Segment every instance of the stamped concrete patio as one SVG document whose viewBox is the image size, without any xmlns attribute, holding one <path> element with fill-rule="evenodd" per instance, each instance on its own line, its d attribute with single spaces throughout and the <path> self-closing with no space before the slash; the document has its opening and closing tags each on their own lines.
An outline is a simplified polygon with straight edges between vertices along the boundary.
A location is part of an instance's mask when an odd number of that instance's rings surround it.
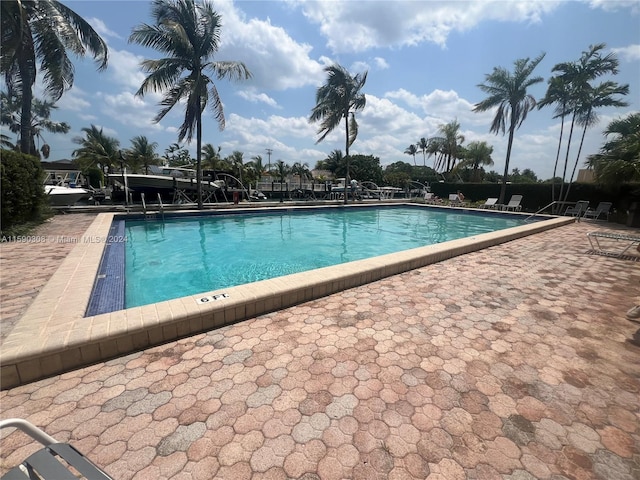
<svg viewBox="0 0 640 480">
<path fill-rule="evenodd" d="M 0 418 L 20 417 L 27 419 L 61 441 L 70 442 L 116 479 L 425 479 L 640 479 L 640 348 L 626 341 L 640 328 L 623 317 L 640 294 L 640 262 L 589 254 L 586 233 L 606 226 L 589 223 L 576 223 L 412 271 L 287 309 L 0 393 Z M 2 244 L 2 325 L 6 327 L 7 299 L 11 299 L 13 316 L 20 315 L 20 283 L 32 297 L 46 268 L 53 271 L 65 248 L 47 252 Z M 0 474 L 38 448 L 21 433 L 2 432 Z M 59 216 L 44 231 L 58 228 Z M 24 262 L 15 262 L 15 255 L 24 255 Z"/>
</svg>

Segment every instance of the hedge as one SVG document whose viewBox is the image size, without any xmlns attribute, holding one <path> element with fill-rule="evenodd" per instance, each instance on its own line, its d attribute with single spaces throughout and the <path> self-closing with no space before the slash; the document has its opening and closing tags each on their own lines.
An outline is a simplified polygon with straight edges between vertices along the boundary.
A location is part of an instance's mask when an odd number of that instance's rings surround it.
<svg viewBox="0 0 640 480">
<path fill-rule="evenodd" d="M 44 176 L 44 171 L 38 158 L 10 150 L 0 149 L 0 175 L 1 207 L 0 228 L 3 233 L 18 225 L 40 219 L 48 204 L 43 186 Z"/>
</svg>

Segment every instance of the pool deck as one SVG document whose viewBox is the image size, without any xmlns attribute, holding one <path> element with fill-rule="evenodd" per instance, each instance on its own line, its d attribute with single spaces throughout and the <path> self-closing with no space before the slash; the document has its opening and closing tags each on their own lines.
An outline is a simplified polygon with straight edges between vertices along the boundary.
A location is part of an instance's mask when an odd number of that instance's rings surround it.
<svg viewBox="0 0 640 480">
<path fill-rule="evenodd" d="M 69 441 L 115 478 L 326 479 L 596 479 L 640 479 L 640 347 L 626 341 L 640 328 L 623 317 L 640 295 L 640 263 L 630 258 L 614 258 L 591 253 L 586 233 L 596 230 L 637 232 L 610 224 L 581 221 L 435 263 L 260 316 L 0 392 L 0 418 L 21 417 L 33 422 L 61 441 Z M 62 260 L 64 246 L 3 244 L 0 248 L 2 264 L 2 325 L 5 321 L 5 300 L 32 297 L 48 271 L 63 268 L 76 248 Z M 1 474 L 37 448 L 21 433 L 2 433 Z M 22 254 L 30 267 L 6 260 Z M 13 305 L 14 318 L 26 306 Z M 21 296 L 20 282 L 31 287 Z"/>
</svg>

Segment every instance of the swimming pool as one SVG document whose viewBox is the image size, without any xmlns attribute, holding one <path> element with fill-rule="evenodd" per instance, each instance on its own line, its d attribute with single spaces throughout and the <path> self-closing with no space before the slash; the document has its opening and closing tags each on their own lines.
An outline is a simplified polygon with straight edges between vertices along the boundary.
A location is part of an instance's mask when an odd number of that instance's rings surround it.
<svg viewBox="0 0 640 480">
<path fill-rule="evenodd" d="M 114 280 L 107 283 L 111 301 L 101 308 L 90 310 L 89 314 L 102 313 L 113 308 L 129 308 L 325 267 L 509 228 L 525 224 L 522 216 L 475 212 L 469 210 L 429 208 L 406 206 L 364 206 L 356 208 L 328 208 L 254 213 L 204 215 L 168 218 L 164 220 L 126 220 L 115 226 L 112 237 L 122 239 L 124 262 L 117 253 L 110 252 L 101 277 Z M 114 264 L 123 263 L 124 271 L 118 266 L 114 275 Z"/>
</svg>

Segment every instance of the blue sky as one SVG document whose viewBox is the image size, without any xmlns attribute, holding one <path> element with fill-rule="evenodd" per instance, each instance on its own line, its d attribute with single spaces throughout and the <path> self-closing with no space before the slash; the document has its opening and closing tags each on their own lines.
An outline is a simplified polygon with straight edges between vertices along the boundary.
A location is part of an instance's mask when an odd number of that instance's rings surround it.
<svg viewBox="0 0 640 480">
<path fill-rule="evenodd" d="M 216 83 L 225 108 L 226 129 L 221 133 L 211 113 L 205 113 L 203 142 L 222 147 L 223 157 L 239 149 L 247 162 L 256 154 L 267 160 L 266 148 L 274 150 L 270 161 L 307 162 L 311 168 L 334 149 L 344 149 L 342 128 L 317 145 L 317 125 L 309 124 L 308 117 L 314 105 L 316 88 L 325 81 L 324 66 L 337 62 L 353 73 L 369 71 L 364 90 L 368 106 L 358 114 L 359 134 L 351 152 L 378 156 L 383 166 L 398 161 L 414 162 L 412 157 L 403 153 L 410 144 L 437 134 L 438 126 L 458 119 L 466 143 L 483 139 L 494 147 L 494 171 L 503 171 L 507 137 L 489 133 L 493 112 L 472 113 L 473 105 L 485 97 L 477 86 L 497 65 L 511 70 L 515 59 L 547 54 L 534 73 L 546 80 L 529 90 L 538 100 L 544 95 L 552 67 L 560 62 L 577 60 L 590 44 L 603 43 L 620 58 L 620 72 L 613 80 L 630 85 L 629 108 L 599 110 L 600 122 L 588 131 L 580 163 L 603 143 L 602 131 L 609 121 L 640 109 L 640 3 L 633 1 L 595 0 L 587 1 L 372 1 L 214 1 L 223 19 L 219 60 L 242 60 L 254 75 L 250 81 L 235 83 L 222 80 Z M 140 0 L 63 2 L 89 21 L 108 43 L 110 51 L 109 69 L 98 74 L 91 59 L 75 60 L 76 74 L 74 86 L 63 96 L 51 118 L 69 123 L 73 129 L 66 135 L 44 134 L 51 147 L 51 160 L 70 158 L 81 129 L 94 124 L 118 139 L 125 149 L 133 137 L 141 134 L 158 143 L 159 154 L 177 140 L 177 131 L 184 113 L 178 108 L 157 125 L 152 122 L 161 95 L 150 94 L 142 98 L 134 96 L 144 77 L 138 66 L 142 59 L 160 57 L 156 51 L 127 43 L 133 26 L 150 21 L 150 2 Z M 531 168 L 541 179 L 552 177 L 560 125 L 549 108 L 533 111 L 516 134 L 509 168 Z M 186 147 L 195 155 L 195 141 Z"/>
</svg>

